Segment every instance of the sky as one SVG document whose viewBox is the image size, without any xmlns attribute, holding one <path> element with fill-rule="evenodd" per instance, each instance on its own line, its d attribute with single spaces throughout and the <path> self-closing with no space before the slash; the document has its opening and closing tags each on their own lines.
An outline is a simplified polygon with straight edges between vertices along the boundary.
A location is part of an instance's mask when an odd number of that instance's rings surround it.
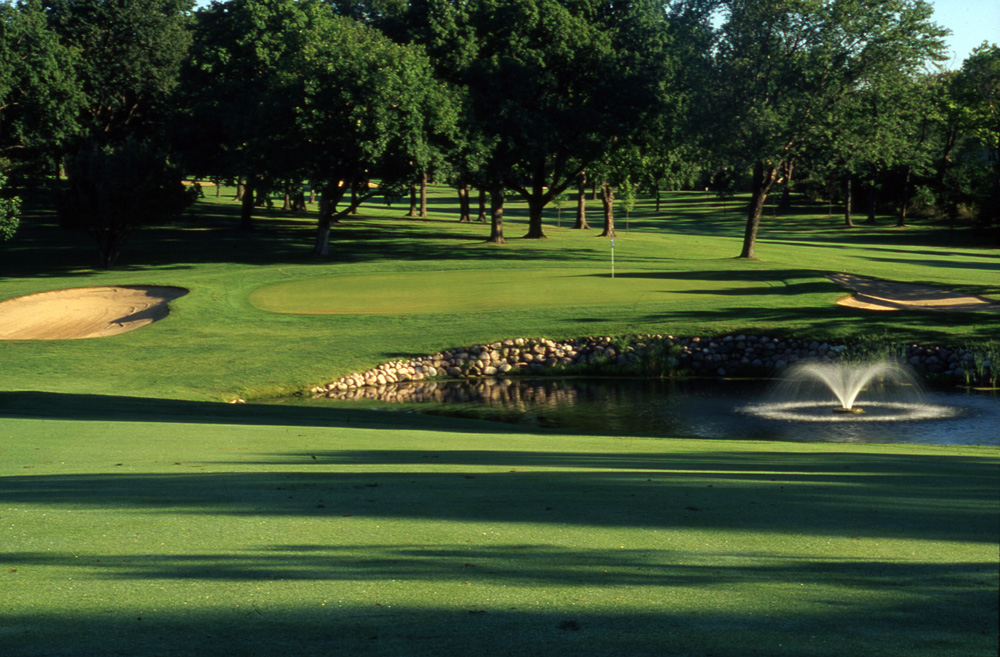
<svg viewBox="0 0 1000 657">
<path fill-rule="evenodd" d="M 933 20 L 938 24 L 952 31 L 952 35 L 947 37 L 946 42 L 949 47 L 951 58 L 943 64 L 950 69 L 958 69 L 974 48 L 986 41 L 1000 45 L 1000 0 L 928 0 L 934 8 Z"/>
</svg>

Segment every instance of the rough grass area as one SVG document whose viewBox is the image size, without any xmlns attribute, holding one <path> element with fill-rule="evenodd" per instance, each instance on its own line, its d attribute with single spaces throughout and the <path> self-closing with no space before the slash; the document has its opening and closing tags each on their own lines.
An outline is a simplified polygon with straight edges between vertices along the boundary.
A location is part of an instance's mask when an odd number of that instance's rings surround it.
<svg viewBox="0 0 1000 657">
<path fill-rule="evenodd" d="M 160 654 L 443 655 L 641 655 L 792 656 L 872 654 L 938 657 L 993 655 L 997 646 L 997 451 L 991 449 L 758 443 L 520 434 L 482 424 L 389 414 L 23 394 L 0 396 L 3 430 L 0 452 L 0 625 L 5 655 Z M 62 420 L 43 418 L 47 407 L 62 408 Z"/>
</svg>

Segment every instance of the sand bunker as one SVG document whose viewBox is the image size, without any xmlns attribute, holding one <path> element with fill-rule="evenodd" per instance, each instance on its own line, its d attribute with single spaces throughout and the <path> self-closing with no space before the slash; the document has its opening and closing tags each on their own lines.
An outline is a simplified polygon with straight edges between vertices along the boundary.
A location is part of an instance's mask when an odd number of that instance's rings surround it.
<svg viewBox="0 0 1000 657">
<path fill-rule="evenodd" d="M 45 292 L 16 298 L 0 302 L 0 340 L 57 340 L 105 337 L 134 330 L 164 318 L 169 313 L 168 302 L 188 293 L 185 288 L 158 286 L 116 286 L 79 288 Z"/>
<path fill-rule="evenodd" d="M 843 286 L 855 290 L 856 294 L 838 300 L 838 305 L 877 311 L 895 311 L 907 309 L 914 309 L 934 311 L 980 311 L 1000 313 L 1000 302 L 983 297 L 970 295 L 930 286 L 904 283 L 839 273 L 827 275 L 827 278 Z"/>
</svg>

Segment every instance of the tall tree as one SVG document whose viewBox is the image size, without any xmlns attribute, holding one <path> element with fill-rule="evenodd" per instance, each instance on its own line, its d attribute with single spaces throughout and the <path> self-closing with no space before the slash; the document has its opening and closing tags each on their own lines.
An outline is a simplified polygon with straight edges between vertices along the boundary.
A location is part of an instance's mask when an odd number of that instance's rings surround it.
<svg viewBox="0 0 1000 657">
<path fill-rule="evenodd" d="M 44 8 L 39 0 L 23 0 L 16 4 L 0 3 L 0 171 L 6 166 L 26 166 L 50 173 L 56 158 L 79 129 L 77 121 L 82 105 L 83 97 L 73 65 L 75 51 L 60 42 L 58 36 L 49 26 Z"/>
<path fill-rule="evenodd" d="M 944 30 L 931 21 L 932 7 L 922 0 L 723 0 L 724 18 L 714 56 L 715 68 L 700 115 L 710 120 L 701 128 L 732 161 L 745 161 L 752 171 L 752 192 L 740 258 L 755 258 L 755 245 L 764 205 L 774 186 L 788 175 L 798 157 L 823 140 L 853 97 L 849 93 L 887 71 L 917 71 L 930 61 L 942 59 Z"/>
<path fill-rule="evenodd" d="M 483 143 L 488 144 L 487 173 L 496 201 L 500 185 L 518 192 L 529 205 L 529 238 L 543 238 L 542 217 L 544 207 L 569 187 L 588 166 L 630 138 L 648 116 L 660 110 L 670 75 L 669 43 L 662 6 L 657 2 L 609 3 L 560 3 L 553 0 L 476 0 L 466 5 L 468 23 L 473 31 L 476 55 L 462 72 L 462 80 L 469 93 L 471 111 L 468 129 L 484 136 Z"/>
<path fill-rule="evenodd" d="M 194 116 L 215 148 L 204 158 L 205 166 L 219 168 L 244 178 L 251 190 L 275 179 L 308 178 L 321 192 L 316 253 L 327 254 L 330 223 L 354 211 L 361 202 L 376 192 L 402 196 L 404 183 L 411 183 L 414 169 L 425 170 L 434 159 L 432 140 L 454 122 L 450 99 L 433 77 L 428 60 L 419 48 L 396 44 L 367 23 L 337 13 L 337 8 L 317 0 L 236 0 L 215 3 L 201 13 L 188 81 L 194 100 Z M 249 226 L 254 202 L 244 197 L 242 225 Z M 349 189 L 353 192 L 346 210 L 337 209 Z M 378 188 L 368 183 L 378 177 Z"/>
<path fill-rule="evenodd" d="M 961 165 L 968 187 L 964 200 L 976 208 L 981 224 L 1000 228 L 1000 139 L 1000 47 L 994 44 L 984 43 L 973 51 L 956 74 L 949 79 L 946 102 L 956 138 L 964 137 L 967 142 L 962 162 L 947 162 L 948 165 Z"/>
<path fill-rule="evenodd" d="M 302 30 L 308 41 L 289 75 L 298 75 L 303 93 L 295 124 L 296 138 L 302 145 L 303 160 L 309 178 L 319 183 L 325 200 L 321 207 L 316 247 L 317 254 L 327 255 L 330 223 L 352 211 L 362 199 L 375 193 L 376 188 L 368 183 L 377 178 L 379 194 L 400 195 L 412 179 L 414 163 L 432 161 L 433 137 L 448 134 L 456 119 L 449 94 L 434 77 L 429 60 L 420 48 L 394 43 L 377 30 L 350 19 L 319 11 L 311 25 Z M 342 214 L 336 210 L 347 184 L 368 192 L 357 196 Z"/>
<path fill-rule="evenodd" d="M 307 37 L 304 30 L 322 8 L 316 2 L 308 3 L 295 0 L 232 0 L 228 2 L 216 1 L 199 12 L 189 64 L 184 75 L 185 103 L 192 108 L 188 128 L 188 164 L 196 173 L 243 179 L 244 183 L 240 227 L 251 230 L 256 197 L 271 181 L 297 177 L 301 159 L 293 129 L 301 99 L 301 79 L 294 71 L 306 46 Z"/>
<path fill-rule="evenodd" d="M 815 174 L 823 172 L 830 177 L 839 179 L 843 186 L 845 199 L 844 226 L 853 227 L 851 200 L 853 189 L 860 181 L 865 184 L 868 203 L 868 223 L 873 223 L 881 192 L 886 188 L 898 187 L 901 209 L 897 224 L 905 225 L 905 208 L 913 176 L 928 172 L 931 161 L 931 137 L 936 114 L 932 97 L 942 89 L 936 76 L 909 71 L 890 70 L 879 73 L 848 91 L 835 120 L 831 120 L 823 130 L 821 139 L 812 143 L 810 149 L 796 159 Z"/>
<path fill-rule="evenodd" d="M 194 0 L 42 0 L 50 24 L 64 45 L 73 49 L 76 73 L 84 94 L 84 106 L 80 121 L 92 136 L 107 141 L 122 140 L 126 135 L 148 136 L 165 128 L 164 115 L 172 109 L 171 95 L 178 83 L 181 66 L 191 42 L 190 32 Z"/>
</svg>

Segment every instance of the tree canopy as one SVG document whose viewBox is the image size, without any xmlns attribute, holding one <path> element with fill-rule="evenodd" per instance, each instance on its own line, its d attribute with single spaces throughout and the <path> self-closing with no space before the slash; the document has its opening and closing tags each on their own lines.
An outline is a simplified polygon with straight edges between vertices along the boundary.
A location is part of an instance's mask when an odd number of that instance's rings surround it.
<svg viewBox="0 0 1000 657">
<path fill-rule="evenodd" d="M 922 0 L 894 0 L 883 2 L 860 0 L 723 0 L 725 20 L 719 32 L 709 91 L 703 97 L 704 116 L 710 119 L 703 133 L 713 140 L 712 147 L 732 160 L 744 159 L 752 169 L 752 195 L 741 257 L 754 258 L 756 237 L 764 203 L 776 182 L 790 176 L 793 166 L 804 153 L 830 140 L 855 102 L 855 95 L 878 83 L 880 77 L 899 72 L 915 73 L 928 62 L 943 59 L 944 31 L 931 21 L 932 8 Z"/>
<path fill-rule="evenodd" d="M 20 207 L 20 200 L 18 197 L 6 198 L 4 195 L 4 189 L 6 181 L 6 176 L 0 171 L 0 242 L 7 240 L 13 237 L 19 224 L 18 212 Z"/>
<path fill-rule="evenodd" d="M 861 188 L 872 212 L 890 198 L 903 225 L 911 198 L 950 216 L 973 215 L 984 225 L 999 225 L 1000 178 L 997 45 L 983 44 L 957 72 L 940 71 L 944 35 L 925 0 L 478 0 L 216 0 L 197 10 L 191 0 L 0 0 L 0 169 L 15 187 L 65 168 L 73 195 L 93 201 L 100 190 L 79 190 L 94 162 L 141 147 L 183 167 L 184 174 L 239 182 L 244 190 L 241 226 L 250 229 L 256 205 L 274 189 L 310 185 L 321 194 L 316 252 L 327 253 L 327 231 L 373 193 L 399 197 L 417 181 L 452 182 L 467 207 L 469 184 L 490 193 L 493 219 L 490 241 L 503 243 L 503 203 L 514 192 L 529 206 L 528 238 L 544 238 L 543 210 L 558 197 L 588 180 L 606 200 L 606 235 L 612 234 L 615 190 L 629 203 L 637 190 L 693 184 L 725 171 L 728 187 L 751 191 L 741 256 L 753 257 L 764 204 L 775 189 L 796 180 L 830 197 L 842 197 L 849 218 L 852 188 Z M 159 165 L 157 176 L 178 178 L 180 169 Z"/>
<path fill-rule="evenodd" d="M 76 50 L 63 42 L 51 27 L 41 0 L 24 0 L 16 4 L 0 3 L 0 168 L 16 165 L 38 168 L 51 162 L 79 130 L 79 116 L 84 98 L 79 78 L 73 68 Z"/>
<path fill-rule="evenodd" d="M 59 36 L 60 42 L 73 51 L 73 65 L 84 96 L 81 121 L 90 134 L 115 138 L 162 126 L 162 118 L 169 110 L 171 94 L 176 87 L 181 65 L 190 46 L 193 0 L 42 0 L 49 25 Z"/>
</svg>

